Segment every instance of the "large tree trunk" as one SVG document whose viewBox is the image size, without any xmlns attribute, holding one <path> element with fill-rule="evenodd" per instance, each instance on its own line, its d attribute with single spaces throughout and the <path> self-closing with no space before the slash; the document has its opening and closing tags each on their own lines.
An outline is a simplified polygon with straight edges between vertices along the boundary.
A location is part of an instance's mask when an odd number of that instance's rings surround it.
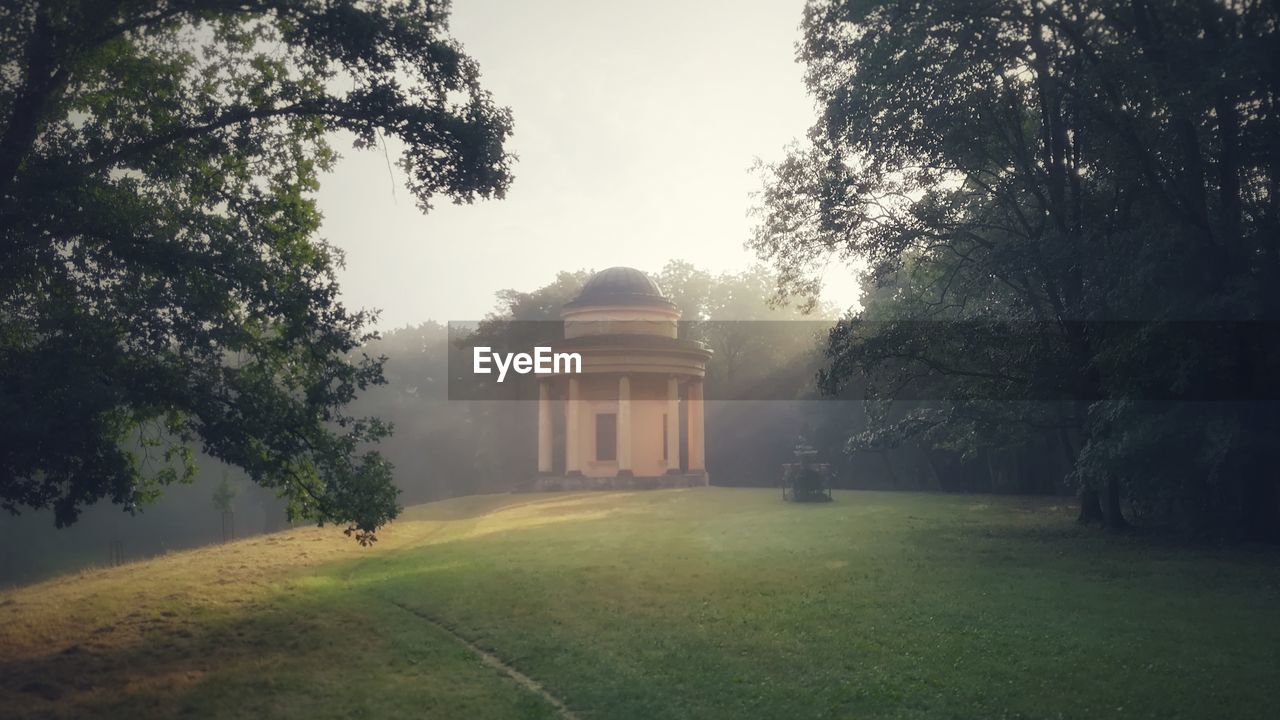
<svg viewBox="0 0 1280 720">
<path fill-rule="evenodd" d="M 1123 515 L 1121 508 L 1120 484 L 1117 478 L 1111 476 L 1106 483 L 1106 489 L 1107 501 L 1104 507 L 1105 511 L 1105 527 L 1110 530 L 1117 531 L 1128 529 L 1130 525 Z"/>
<path fill-rule="evenodd" d="M 1086 487 L 1080 489 L 1078 498 L 1080 502 L 1079 511 L 1077 522 L 1084 525 L 1104 525 L 1104 515 L 1101 505 L 1098 491 L 1093 488 Z"/>
<path fill-rule="evenodd" d="M 27 41 L 24 58 L 25 82 L 16 92 L 9 105 L 10 112 L 5 120 L 3 133 L 0 137 L 0 192 L 7 193 L 12 187 L 22 162 L 36 144 L 43 121 L 51 104 L 56 101 L 67 81 L 68 71 L 59 52 L 67 49 L 59 47 L 52 24 L 51 13 L 46 4 L 36 9 L 34 26 Z"/>
</svg>

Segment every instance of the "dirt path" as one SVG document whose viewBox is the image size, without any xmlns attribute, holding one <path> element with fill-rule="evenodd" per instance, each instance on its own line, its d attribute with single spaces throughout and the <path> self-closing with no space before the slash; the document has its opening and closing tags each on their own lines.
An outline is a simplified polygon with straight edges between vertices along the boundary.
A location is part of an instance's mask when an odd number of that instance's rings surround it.
<svg viewBox="0 0 1280 720">
<path fill-rule="evenodd" d="M 540 683 L 504 661 L 497 656 L 481 648 L 457 633 L 446 624 L 418 609 L 394 600 L 387 601 L 419 619 L 432 625 L 455 640 L 481 659 L 486 664 L 502 672 L 523 687 L 541 697 L 554 707 L 564 720 L 581 720 L 560 698 L 552 694 Z"/>
</svg>

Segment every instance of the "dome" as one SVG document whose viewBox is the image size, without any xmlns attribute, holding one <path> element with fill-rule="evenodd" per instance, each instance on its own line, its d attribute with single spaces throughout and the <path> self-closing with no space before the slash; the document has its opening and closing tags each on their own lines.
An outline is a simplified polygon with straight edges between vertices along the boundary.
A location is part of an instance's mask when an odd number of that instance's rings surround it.
<svg viewBox="0 0 1280 720">
<path fill-rule="evenodd" d="M 567 304 L 566 308 L 593 306 L 644 306 L 673 307 L 673 303 L 666 298 L 658 284 L 641 271 L 627 267 L 612 267 L 598 272 L 587 281 L 576 298 Z"/>
</svg>

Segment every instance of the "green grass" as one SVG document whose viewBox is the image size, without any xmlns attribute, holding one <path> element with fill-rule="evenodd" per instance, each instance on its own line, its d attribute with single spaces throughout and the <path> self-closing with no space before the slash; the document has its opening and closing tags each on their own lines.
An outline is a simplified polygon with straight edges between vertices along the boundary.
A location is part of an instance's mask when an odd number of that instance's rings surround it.
<svg viewBox="0 0 1280 720">
<path fill-rule="evenodd" d="M 842 492 L 831 505 L 784 505 L 773 491 L 707 489 L 626 494 L 526 495 L 469 498 L 411 508 L 375 552 L 355 550 L 316 530 L 174 556 L 113 571 L 23 589 L 0 603 L 0 628 L 26 626 L 0 638 L 16 647 L 0 665 L 3 706 L 36 715 L 158 717 L 554 717 L 551 704 L 480 661 L 433 620 L 535 679 L 582 718 L 1272 718 L 1280 698 L 1280 569 L 1272 552 L 1175 547 L 1136 537 L 1112 537 L 1074 527 L 1069 507 L 1050 502 L 988 497 Z M 129 630 L 100 633 L 100 623 Z"/>
</svg>

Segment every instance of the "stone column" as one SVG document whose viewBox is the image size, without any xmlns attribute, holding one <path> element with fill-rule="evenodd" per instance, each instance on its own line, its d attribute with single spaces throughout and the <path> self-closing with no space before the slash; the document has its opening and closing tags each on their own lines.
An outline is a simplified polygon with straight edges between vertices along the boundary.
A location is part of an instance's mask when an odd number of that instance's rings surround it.
<svg viewBox="0 0 1280 720">
<path fill-rule="evenodd" d="M 618 469 L 617 476 L 622 477 L 633 476 L 632 459 L 630 382 L 628 375 L 623 375 L 619 378 L 618 389 L 618 410 L 616 426 L 616 445 Z"/>
<path fill-rule="evenodd" d="M 704 416 L 703 407 L 703 383 L 701 379 L 691 380 L 688 386 L 688 456 L 689 472 L 694 473 L 705 472 Z"/>
<path fill-rule="evenodd" d="M 666 441 L 667 454 L 666 461 L 666 474 L 681 474 L 680 461 L 680 443 L 679 390 L 678 381 L 674 376 L 667 380 Z"/>
<path fill-rule="evenodd" d="M 569 379 L 568 395 L 566 403 L 566 475 L 581 475 L 580 456 L 580 416 L 580 381 L 576 376 Z"/>
<path fill-rule="evenodd" d="M 553 429 L 550 380 L 541 380 L 539 384 L 538 417 L 538 472 L 543 475 L 552 473 L 553 459 Z"/>
</svg>

